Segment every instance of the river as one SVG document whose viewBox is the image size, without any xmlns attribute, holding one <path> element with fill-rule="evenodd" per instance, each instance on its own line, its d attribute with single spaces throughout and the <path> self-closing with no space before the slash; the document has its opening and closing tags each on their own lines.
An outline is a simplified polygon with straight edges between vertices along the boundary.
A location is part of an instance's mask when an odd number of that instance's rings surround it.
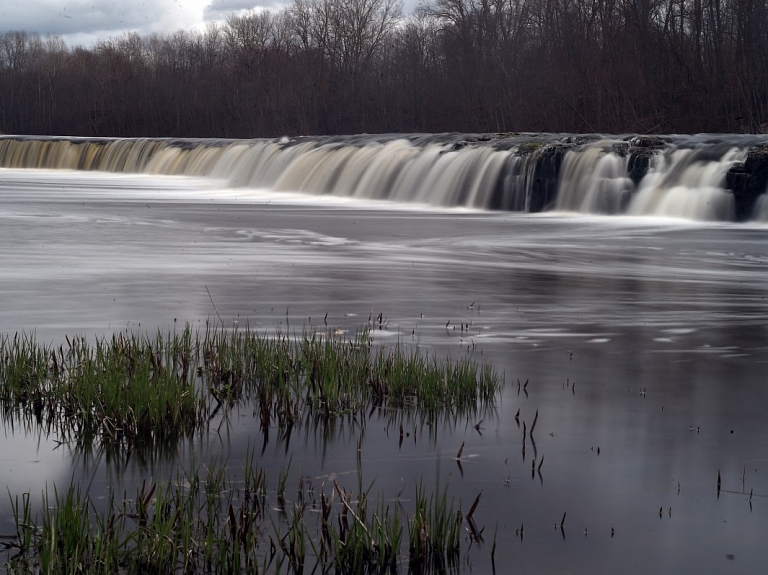
<svg viewBox="0 0 768 575">
<path fill-rule="evenodd" d="M 369 420 L 361 453 L 362 474 L 387 496 L 422 480 L 426 486 L 444 485 L 465 510 L 482 491 L 474 519 L 485 528 L 485 545 L 464 545 L 460 572 L 491 572 L 490 541 L 498 526 L 497 570 L 536 573 L 757 573 L 768 561 L 764 538 L 768 523 L 768 387 L 765 378 L 768 356 L 768 229 L 761 223 L 708 222 L 652 216 L 574 214 L 560 211 L 531 214 L 233 187 L 206 177 L 4 168 L 0 172 L 0 333 L 28 332 L 42 342 L 61 342 L 66 334 L 103 335 L 123 330 L 146 332 L 201 326 L 220 317 L 227 325 L 286 331 L 327 324 L 351 334 L 381 312 L 385 322 L 373 335 L 382 346 L 403 342 L 432 355 L 479 353 L 505 374 L 506 384 L 496 409 L 477 420 L 466 417 L 417 427 L 402 445 L 384 420 Z M 175 464 L 219 458 L 236 468 L 253 445 L 263 443 L 250 413 L 236 416 L 228 430 L 182 446 L 174 453 L 118 468 L 98 456 L 73 452 L 39 431 L 3 422 L 0 476 L 11 494 L 36 493 L 74 478 L 89 482 L 93 496 L 106 498 L 115 485 L 163 475 Z M 322 439 L 305 428 L 288 444 L 271 441 L 260 456 L 260 465 L 279 467 L 292 455 L 292 472 L 321 482 L 337 476 L 356 486 L 356 431 L 342 426 L 333 437 Z M 517 411 L 529 427 L 538 409 L 535 452 L 521 453 L 522 432 L 514 417 Z M 464 442 L 461 468 L 453 459 Z M 531 457 L 541 464 L 540 473 L 531 472 Z"/>
</svg>

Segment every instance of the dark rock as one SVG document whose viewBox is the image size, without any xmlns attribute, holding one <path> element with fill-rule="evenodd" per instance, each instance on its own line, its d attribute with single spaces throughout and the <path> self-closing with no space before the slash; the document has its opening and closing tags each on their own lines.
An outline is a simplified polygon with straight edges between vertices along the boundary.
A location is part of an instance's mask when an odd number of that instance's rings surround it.
<svg viewBox="0 0 768 575">
<path fill-rule="evenodd" d="M 573 135 L 571 136 L 566 136 L 561 139 L 561 143 L 568 145 L 583 145 L 590 142 L 595 140 L 595 137 L 590 137 L 578 135 Z"/>
<path fill-rule="evenodd" d="M 541 149 L 543 146 L 542 142 L 533 140 L 526 142 L 518 146 L 516 152 L 518 156 L 528 156 Z"/>
<path fill-rule="evenodd" d="M 753 209 L 758 197 L 765 193 L 768 186 L 768 143 L 751 149 L 748 153 L 747 157 L 743 164 L 735 164 L 726 175 L 726 187 L 733 192 L 736 206 L 736 221 L 743 221 L 749 219 L 752 215 Z"/>
<path fill-rule="evenodd" d="M 638 135 L 627 138 L 627 140 L 632 147 L 653 150 L 659 150 L 665 148 L 669 144 L 669 140 L 658 136 Z"/>
<path fill-rule="evenodd" d="M 625 140 L 627 146 L 626 153 L 629 157 L 628 164 L 628 175 L 636 187 L 647 174 L 652 162 L 652 159 L 656 154 L 660 153 L 669 146 L 669 140 L 658 136 L 641 136 L 640 135 L 630 137 Z"/>
<path fill-rule="evenodd" d="M 636 187 L 647 173 L 650 167 L 652 159 L 656 152 L 652 150 L 644 149 L 632 149 L 629 153 L 628 168 L 628 175 L 635 185 Z"/>
<path fill-rule="evenodd" d="M 611 151 L 615 154 L 621 157 L 625 157 L 629 151 L 630 147 L 628 142 L 616 142 L 611 147 Z"/>
<path fill-rule="evenodd" d="M 536 162 L 533 178 L 529 185 L 530 198 L 528 207 L 530 212 L 534 213 L 543 211 L 552 205 L 556 198 L 558 178 L 564 155 L 575 146 L 566 144 L 554 144 L 543 147 L 531 160 Z"/>
</svg>

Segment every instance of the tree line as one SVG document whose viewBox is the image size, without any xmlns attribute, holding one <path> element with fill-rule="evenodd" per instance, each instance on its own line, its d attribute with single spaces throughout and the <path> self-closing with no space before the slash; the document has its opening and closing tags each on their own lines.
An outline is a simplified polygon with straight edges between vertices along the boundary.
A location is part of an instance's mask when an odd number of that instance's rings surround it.
<svg viewBox="0 0 768 575">
<path fill-rule="evenodd" d="M 210 25 L 204 30 L 145 36 L 131 33 L 96 42 L 92 47 L 69 47 L 60 39 L 13 31 L 0 36 L 0 131 L 7 133 L 100 136 L 246 137 L 372 132 L 484 132 L 547 131 L 627 133 L 760 132 L 768 125 L 768 5 L 760 0 L 429 0 L 407 16 L 397 0 L 296 0 L 280 12 L 255 11 L 230 15 L 224 23 Z"/>
</svg>

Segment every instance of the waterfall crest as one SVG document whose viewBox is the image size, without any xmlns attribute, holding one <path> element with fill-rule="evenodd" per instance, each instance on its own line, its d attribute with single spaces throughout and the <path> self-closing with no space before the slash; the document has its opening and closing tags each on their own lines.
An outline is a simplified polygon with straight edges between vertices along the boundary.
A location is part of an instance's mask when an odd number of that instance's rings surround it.
<svg viewBox="0 0 768 575">
<path fill-rule="evenodd" d="M 211 178 L 227 188 L 247 188 L 425 204 L 434 206 L 533 212 L 547 210 L 605 214 L 647 215 L 723 221 L 768 218 L 763 195 L 768 185 L 768 145 L 758 136 L 682 136 L 654 137 L 574 136 L 546 134 L 473 136 L 448 134 L 444 135 L 398 135 L 258 140 L 101 139 L 0 136 L 0 167 L 19 169 L 88 170 Z"/>
</svg>

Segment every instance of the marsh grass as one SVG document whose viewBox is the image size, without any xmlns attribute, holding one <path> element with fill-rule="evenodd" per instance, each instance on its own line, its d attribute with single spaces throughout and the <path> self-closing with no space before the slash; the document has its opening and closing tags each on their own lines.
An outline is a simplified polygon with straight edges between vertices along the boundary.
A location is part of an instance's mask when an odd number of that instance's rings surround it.
<svg viewBox="0 0 768 575">
<path fill-rule="evenodd" d="M 423 355 L 400 344 L 390 347 L 375 346 L 367 329 L 348 339 L 328 333 L 306 331 L 292 338 L 285 334 L 263 335 L 251 329 L 226 330 L 215 326 L 195 333 L 188 327 L 179 332 L 151 336 L 121 333 L 90 343 L 81 337 L 68 338 L 60 347 L 37 343 L 32 335 L 0 336 L 0 411 L 5 419 L 19 417 L 27 424 L 54 431 L 60 441 L 87 445 L 98 439 L 105 447 L 154 447 L 161 444 L 171 445 L 198 432 L 205 432 L 217 416 L 224 422 L 231 407 L 251 402 L 262 431 L 274 427 L 286 431 L 310 418 L 325 425 L 336 419 L 374 409 L 390 410 L 399 414 L 419 412 L 433 415 L 492 404 L 504 381 L 487 362 L 477 363 L 471 353 L 456 360 Z"/>
<path fill-rule="evenodd" d="M 349 491 L 334 480 L 329 492 L 321 488 L 319 502 L 310 488 L 305 502 L 286 505 L 287 514 L 274 507 L 277 492 L 265 493 L 264 470 L 252 468 L 253 458 L 244 461 L 242 477 L 236 480 L 222 463 L 199 467 L 190 472 L 181 471 L 167 484 L 142 482 L 132 497 L 112 498 L 100 511 L 76 484 L 63 492 L 55 488 L 42 494 L 39 511 L 33 514 L 29 493 L 12 501 L 16 531 L 6 544 L 6 569 L 9 574 L 88 573 L 209 573 L 213 574 L 303 572 L 334 573 L 398 573 L 405 564 L 412 572 L 439 573 L 459 559 L 462 515 L 447 504 L 447 492 L 429 498 L 421 487 L 416 488 L 415 508 L 408 513 L 398 504 L 379 497 L 375 504 L 371 503 L 372 482 L 366 488 L 359 474 L 356 489 Z M 409 535 L 407 549 L 402 533 L 407 522 Z"/>
<path fill-rule="evenodd" d="M 79 336 L 56 348 L 38 342 L 26 335 L 0 338 L 0 401 L 6 416 L 15 410 L 42 427 L 56 429 L 62 441 L 88 442 L 97 437 L 113 445 L 131 445 L 179 439 L 190 435 L 207 420 L 208 400 L 194 380 L 194 351 L 191 331 L 171 336 L 152 338 L 121 334 L 97 340 L 93 346 Z"/>
<path fill-rule="evenodd" d="M 435 492 L 428 496 L 422 484 L 416 488 L 415 509 L 412 517 L 408 523 L 409 535 L 409 560 L 413 571 L 417 571 L 424 567 L 440 572 L 456 564 L 459 557 L 463 518 L 461 510 L 454 511 L 453 505 L 448 503 L 446 487 L 441 493 L 438 486 Z"/>
</svg>

